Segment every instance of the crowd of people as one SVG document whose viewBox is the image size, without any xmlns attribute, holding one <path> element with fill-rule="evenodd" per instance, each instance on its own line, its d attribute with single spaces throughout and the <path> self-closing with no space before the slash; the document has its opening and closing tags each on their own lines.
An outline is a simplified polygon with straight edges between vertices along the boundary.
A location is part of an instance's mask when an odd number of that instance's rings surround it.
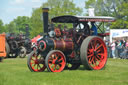
<svg viewBox="0 0 128 85">
<path fill-rule="evenodd" d="M 108 53 L 108 57 L 115 59 L 117 58 L 120 59 L 128 59 L 128 40 L 122 39 L 113 39 L 112 43 L 111 43 L 107 41 L 106 42 Z"/>
</svg>

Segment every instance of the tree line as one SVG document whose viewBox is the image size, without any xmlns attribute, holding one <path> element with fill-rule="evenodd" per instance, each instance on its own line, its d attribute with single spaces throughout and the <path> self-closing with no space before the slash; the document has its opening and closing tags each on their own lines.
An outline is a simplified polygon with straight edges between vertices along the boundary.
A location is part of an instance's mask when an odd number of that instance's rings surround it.
<svg viewBox="0 0 128 85">
<path fill-rule="evenodd" d="M 4 32 L 9 33 L 25 33 L 26 31 L 26 24 L 30 25 L 29 26 L 30 38 L 31 36 L 31 38 L 38 35 L 38 34 L 43 33 L 43 27 L 42 12 L 42 8 L 44 7 L 48 7 L 50 9 L 49 12 L 49 22 L 52 17 L 63 15 L 80 15 L 78 16 L 84 15 L 88 15 L 88 12 L 84 13 L 83 9 L 84 8 L 77 7 L 75 3 L 73 3 L 73 0 L 47 0 L 47 2 L 43 3 L 41 7 L 32 9 L 32 15 L 31 17 L 25 16 L 19 16 L 8 24 L 3 24 L 2 20 L 0 20 L 0 33 Z M 128 1 L 126 0 L 85 0 L 85 7 L 84 9 L 93 8 L 95 8 L 95 15 L 98 16 L 111 16 L 116 18 L 116 22 L 111 23 L 111 25 L 109 24 L 105 24 L 111 28 L 109 29 L 127 29 L 128 27 L 128 8 L 127 10 L 128 5 Z"/>
</svg>

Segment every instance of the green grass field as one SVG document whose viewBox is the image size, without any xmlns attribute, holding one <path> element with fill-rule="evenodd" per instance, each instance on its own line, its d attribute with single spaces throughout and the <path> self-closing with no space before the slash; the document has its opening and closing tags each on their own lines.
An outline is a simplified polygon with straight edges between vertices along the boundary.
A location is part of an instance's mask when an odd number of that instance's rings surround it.
<svg viewBox="0 0 128 85">
<path fill-rule="evenodd" d="M 46 72 L 48 71 L 42 72 L 30 72 L 27 66 L 27 61 L 26 57 L 25 59 L 15 58 L 17 59 L 6 59 L 2 62 L 0 64 L 0 85 L 128 85 L 128 60 L 112 59 L 108 59 L 108 61 L 105 69 L 103 70 L 91 71 L 85 70 L 83 66 L 82 66 L 77 70 L 65 70 L 62 72 L 58 73 Z"/>
</svg>

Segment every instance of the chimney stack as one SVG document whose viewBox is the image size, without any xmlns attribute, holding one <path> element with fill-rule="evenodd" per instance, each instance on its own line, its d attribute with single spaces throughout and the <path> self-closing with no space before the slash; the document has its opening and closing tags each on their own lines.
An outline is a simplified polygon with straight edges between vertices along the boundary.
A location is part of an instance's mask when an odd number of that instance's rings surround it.
<svg viewBox="0 0 128 85">
<path fill-rule="evenodd" d="M 42 12 L 43 17 L 43 21 L 44 33 L 47 33 L 48 35 L 48 14 L 49 8 L 42 8 L 43 14 Z"/>
</svg>

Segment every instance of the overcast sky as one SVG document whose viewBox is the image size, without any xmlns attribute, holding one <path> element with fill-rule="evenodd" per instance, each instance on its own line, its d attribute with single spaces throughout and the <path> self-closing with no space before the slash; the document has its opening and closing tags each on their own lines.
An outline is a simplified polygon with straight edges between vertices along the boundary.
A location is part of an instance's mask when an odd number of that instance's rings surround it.
<svg viewBox="0 0 128 85">
<path fill-rule="evenodd" d="M 48 0 L 0 0 L 0 19 L 2 19 L 3 23 L 6 24 L 7 24 L 18 16 L 31 16 L 32 10 L 32 8 L 37 8 L 41 6 L 42 4 L 43 3 L 47 1 Z M 84 6 L 85 0 L 74 0 L 74 3 L 78 6 L 82 8 L 84 8 Z"/>
</svg>

